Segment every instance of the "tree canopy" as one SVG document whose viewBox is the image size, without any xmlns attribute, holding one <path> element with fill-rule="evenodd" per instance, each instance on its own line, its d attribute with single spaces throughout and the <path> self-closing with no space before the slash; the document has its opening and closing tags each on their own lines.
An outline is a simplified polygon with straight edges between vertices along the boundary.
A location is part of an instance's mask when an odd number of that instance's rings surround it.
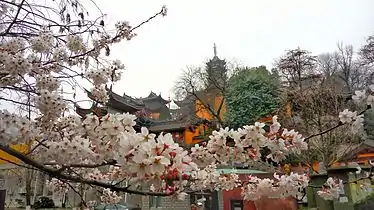
<svg viewBox="0 0 374 210">
<path fill-rule="evenodd" d="M 230 78 L 227 93 L 227 108 L 226 123 L 233 127 L 240 127 L 246 124 L 255 122 L 257 120 L 261 117 L 268 115 L 279 107 L 279 82 L 278 77 L 267 70 L 265 66 L 258 66 L 260 67 L 238 69 L 234 75 Z"/>
</svg>

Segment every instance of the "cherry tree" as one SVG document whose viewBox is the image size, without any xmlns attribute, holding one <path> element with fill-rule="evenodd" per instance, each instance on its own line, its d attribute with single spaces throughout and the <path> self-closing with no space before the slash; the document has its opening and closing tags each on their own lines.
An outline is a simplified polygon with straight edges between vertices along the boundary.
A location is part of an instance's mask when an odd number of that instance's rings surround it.
<svg viewBox="0 0 374 210">
<path fill-rule="evenodd" d="M 121 72 L 125 66 L 118 61 L 110 61 L 106 58 L 110 53 L 111 46 L 122 41 L 130 41 L 135 35 L 135 30 L 159 16 L 165 16 L 167 11 L 165 7 L 145 21 L 134 27 L 125 21 L 118 22 L 113 30 L 108 30 L 101 17 L 89 20 L 83 4 L 74 0 L 55 0 L 48 6 L 38 5 L 36 1 L 18 0 L 14 1 L 0 0 L 0 79 L 1 101 L 11 105 L 0 112 L 0 149 L 22 161 L 21 166 L 47 174 L 53 178 L 47 182 L 48 187 L 55 192 L 64 193 L 69 189 L 76 191 L 79 184 L 84 184 L 87 190 L 96 190 L 101 193 L 101 203 L 118 203 L 121 199 L 121 193 L 162 196 L 175 196 L 179 199 L 183 199 L 191 192 L 203 190 L 230 190 L 241 186 L 245 200 L 255 200 L 261 197 L 278 197 L 297 196 L 308 184 L 308 175 L 293 173 L 289 175 L 274 174 L 274 179 L 263 179 L 252 177 L 243 183 L 235 172 L 225 175 L 217 172 L 217 166 L 237 164 L 248 165 L 261 162 L 261 149 L 266 147 L 269 152 L 266 158 L 276 162 L 283 160 L 289 152 L 299 153 L 308 148 L 305 138 L 296 131 L 282 128 L 275 115 L 270 125 L 258 122 L 235 130 L 227 128 L 214 131 L 208 142 L 186 150 L 173 141 L 172 134 L 164 133 L 157 136 L 149 132 L 146 127 L 137 132 L 134 127 L 136 117 L 128 113 L 109 114 L 100 118 L 92 113 L 83 120 L 75 114 L 69 114 L 69 110 L 77 101 L 61 90 L 65 83 L 82 89 L 82 81 L 88 81 L 91 85 L 91 91 L 94 98 L 104 103 L 108 100 L 105 86 L 120 80 Z M 355 126 L 362 126 L 362 116 L 346 110 L 341 113 L 341 124 L 351 124 Z M 364 100 L 373 101 L 372 92 L 357 92 L 355 97 Z M 26 154 L 11 148 L 15 144 L 29 144 L 29 149 Z M 23 112 L 19 114 L 13 107 L 23 108 Z M 331 190 L 336 189 L 335 185 L 331 185 Z M 86 202 L 88 207 L 93 202 Z"/>
</svg>

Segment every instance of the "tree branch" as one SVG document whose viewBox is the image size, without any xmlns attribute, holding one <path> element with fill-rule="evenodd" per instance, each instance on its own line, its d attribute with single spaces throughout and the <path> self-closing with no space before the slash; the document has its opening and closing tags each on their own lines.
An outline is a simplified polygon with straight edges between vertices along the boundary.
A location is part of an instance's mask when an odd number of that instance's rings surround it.
<svg viewBox="0 0 374 210">
<path fill-rule="evenodd" d="M 78 164 L 66 165 L 62 165 L 62 166 L 59 170 L 58 168 L 58 172 L 62 172 L 67 169 L 72 168 L 96 168 L 104 166 L 114 165 L 118 162 L 114 160 L 110 160 L 108 161 L 104 161 L 103 163 L 97 164 Z M 50 165 L 55 165 L 53 164 L 47 164 Z"/>
<path fill-rule="evenodd" d="M 150 196 L 167 196 L 172 195 L 172 194 L 152 192 L 145 192 L 128 189 L 128 187 L 120 187 L 102 182 L 96 181 L 94 180 L 84 179 L 65 174 L 60 171 L 43 165 L 30 158 L 19 152 L 11 148 L 0 143 L 0 149 L 9 154 L 19 159 L 24 162 L 24 163 L 33 167 L 41 171 L 42 171 L 52 177 L 54 177 L 58 179 L 63 179 L 69 181 L 96 186 L 110 189 L 113 191 L 129 193 L 130 194 L 134 194 Z"/>
<path fill-rule="evenodd" d="M 310 139 L 314 137 L 322 135 L 327 133 L 331 131 L 344 125 L 346 124 L 339 121 L 339 123 L 338 124 L 323 131 L 319 133 L 313 134 L 309 136 L 304 139 L 306 142 Z M 362 115 L 363 114 L 372 107 L 370 106 L 372 105 L 367 105 L 365 109 L 358 114 L 358 115 Z"/>
<path fill-rule="evenodd" d="M 17 166 L 20 167 L 28 169 L 35 170 L 34 168 L 25 166 L 26 165 L 19 164 L 15 162 L 8 160 L 4 158 L 0 157 L 0 160 L 2 160 L 9 163 Z"/>
<path fill-rule="evenodd" d="M 6 34 L 10 31 L 12 27 L 15 23 L 19 15 L 23 5 L 25 1 L 26 0 L 22 0 L 18 6 L 17 4 L 18 9 L 15 16 L 13 20 L 9 25 L 4 34 Z"/>
</svg>

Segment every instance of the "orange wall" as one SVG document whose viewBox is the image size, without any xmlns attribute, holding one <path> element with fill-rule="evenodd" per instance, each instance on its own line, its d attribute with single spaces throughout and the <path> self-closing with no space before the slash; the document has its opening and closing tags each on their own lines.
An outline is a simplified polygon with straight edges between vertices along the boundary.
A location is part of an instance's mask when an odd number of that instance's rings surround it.
<svg viewBox="0 0 374 210">
<path fill-rule="evenodd" d="M 195 140 L 192 138 L 199 136 L 200 134 L 200 130 L 207 129 L 207 126 L 206 126 L 202 124 L 198 125 L 200 126 L 196 126 L 194 130 L 192 131 L 188 128 L 185 129 L 184 136 L 184 140 L 186 144 L 194 144 L 199 143 L 199 140 Z"/>
<path fill-rule="evenodd" d="M 20 163 L 21 161 L 13 156 L 12 156 L 5 152 L 1 150 L 0 151 L 0 164 L 9 164 L 9 162 L 5 161 L 6 160 L 16 163 Z M 18 145 L 13 145 L 10 147 L 18 151 L 23 153 L 27 153 L 28 149 L 28 146 L 25 144 L 16 144 Z M 4 158 L 5 160 L 3 160 Z"/>
<path fill-rule="evenodd" d="M 160 113 L 151 113 L 150 116 L 151 119 L 157 119 L 155 120 L 159 119 L 160 115 Z"/>
<path fill-rule="evenodd" d="M 194 130 L 192 132 L 190 129 L 186 128 L 184 134 L 184 140 L 186 144 L 194 144 L 199 143 L 199 140 L 195 140 L 192 138 L 200 136 L 200 131 L 209 128 L 205 125 L 201 124 L 201 125 L 196 126 Z M 204 119 L 209 120 L 209 121 L 213 119 L 213 117 L 211 113 L 203 105 L 200 101 L 196 101 L 195 105 L 196 111 L 196 115 L 201 118 Z M 221 96 L 214 97 L 214 104 L 213 110 L 217 112 L 219 108 L 220 104 L 223 99 L 223 97 L 222 96 Z M 224 115 L 226 111 L 226 109 L 225 104 L 223 104 L 220 113 L 220 117 L 222 120 Z M 213 98 L 206 94 L 206 98 L 207 102 L 210 102 Z"/>
<path fill-rule="evenodd" d="M 196 101 L 196 115 L 201 118 L 208 120 L 212 120 L 213 118 L 212 114 L 211 114 L 207 108 L 205 108 L 201 102 L 202 101 Z M 210 103 L 213 99 L 214 101 L 214 105 L 213 109 L 216 113 L 217 112 L 221 103 L 223 99 L 223 97 L 221 96 L 217 96 L 212 99 L 211 97 L 207 96 L 206 97 L 206 101 Z M 220 113 L 220 118 L 223 119 L 223 117 L 226 111 L 226 109 L 225 102 L 222 106 Z"/>
<path fill-rule="evenodd" d="M 212 120 L 213 117 L 212 116 L 210 113 L 203 105 L 200 101 L 196 101 L 196 106 L 195 104 L 196 110 L 196 115 L 201 118 L 204 119 L 208 120 Z"/>
</svg>

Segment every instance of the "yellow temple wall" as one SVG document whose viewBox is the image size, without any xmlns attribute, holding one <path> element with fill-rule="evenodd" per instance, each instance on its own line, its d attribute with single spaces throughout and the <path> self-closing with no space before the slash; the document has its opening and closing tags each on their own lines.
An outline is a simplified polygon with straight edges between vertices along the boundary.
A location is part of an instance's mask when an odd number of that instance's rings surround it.
<svg viewBox="0 0 374 210">
<path fill-rule="evenodd" d="M 15 157 L 11 155 L 10 155 L 2 150 L 0 150 L 0 164 L 9 164 L 10 162 L 17 163 L 17 164 L 21 163 L 21 161 Z M 27 153 L 28 151 L 28 145 L 26 144 L 18 144 L 10 146 L 10 147 L 18 151 L 23 153 Z"/>
</svg>

